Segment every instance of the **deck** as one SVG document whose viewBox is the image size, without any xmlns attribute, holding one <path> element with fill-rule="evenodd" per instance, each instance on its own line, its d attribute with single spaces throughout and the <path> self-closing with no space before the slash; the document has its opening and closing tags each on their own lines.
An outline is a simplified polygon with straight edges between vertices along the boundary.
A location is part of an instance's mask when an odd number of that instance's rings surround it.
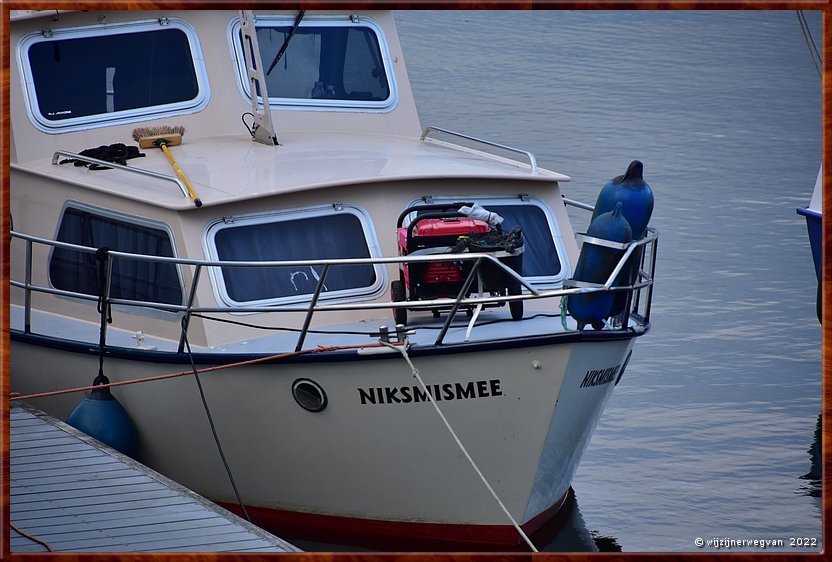
<svg viewBox="0 0 832 562">
<path fill-rule="evenodd" d="M 51 417 L 25 406 L 13 405 L 10 412 L 10 519 L 13 526 L 10 530 L 10 547 L 12 552 L 46 552 L 46 546 L 20 534 L 14 527 L 47 544 L 54 552 L 296 552 L 297 548 L 236 516 L 159 474 Z"/>
</svg>

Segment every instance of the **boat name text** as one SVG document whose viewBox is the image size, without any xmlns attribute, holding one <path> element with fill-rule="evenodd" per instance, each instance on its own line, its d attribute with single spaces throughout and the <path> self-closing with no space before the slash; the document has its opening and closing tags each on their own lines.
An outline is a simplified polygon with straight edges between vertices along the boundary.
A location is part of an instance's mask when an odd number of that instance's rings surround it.
<svg viewBox="0 0 832 562">
<path fill-rule="evenodd" d="M 579 387 L 581 388 L 598 386 L 609 383 L 615 379 L 621 368 L 621 364 L 604 369 L 600 369 L 588 370 L 584 378 Z"/>
<path fill-rule="evenodd" d="M 420 386 L 382 387 L 358 388 L 359 396 L 362 405 L 371 404 L 375 405 L 382 404 L 429 402 L 428 394 L 436 401 L 494 397 L 503 396 L 500 379 L 492 379 L 490 380 L 481 380 L 464 383 L 450 383 L 426 385 L 427 392 Z"/>
</svg>

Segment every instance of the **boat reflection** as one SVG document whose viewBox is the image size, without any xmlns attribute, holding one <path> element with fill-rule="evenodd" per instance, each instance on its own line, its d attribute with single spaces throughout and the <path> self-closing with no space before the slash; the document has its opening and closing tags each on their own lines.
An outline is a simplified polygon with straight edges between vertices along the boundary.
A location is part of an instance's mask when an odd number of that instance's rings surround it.
<svg viewBox="0 0 832 562">
<path fill-rule="evenodd" d="M 807 452 L 810 456 L 810 471 L 799 477 L 807 482 L 800 487 L 804 494 L 811 497 L 820 499 L 822 495 L 822 460 L 821 456 L 822 446 L 822 435 L 821 424 L 822 416 L 818 414 L 813 440 Z"/>
<path fill-rule="evenodd" d="M 622 552 L 622 548 L 615 537 L 608 536 L 588 527 L 582 516 L 574 491 L 570 489 L 566 505 L 558 521 L 553 521 L 532 535 L 531 539 L 541 552 Z"/>
</svg>

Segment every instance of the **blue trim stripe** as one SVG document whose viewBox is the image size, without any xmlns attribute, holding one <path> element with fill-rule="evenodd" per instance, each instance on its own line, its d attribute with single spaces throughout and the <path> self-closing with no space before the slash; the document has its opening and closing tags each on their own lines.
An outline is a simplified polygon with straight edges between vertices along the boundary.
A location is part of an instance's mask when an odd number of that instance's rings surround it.
<svg viewBox="0 0 832 562">
<path fill-rule="evenodd" d="M 822 219 L 822 213 L 821 213 L 809 208 L 797 208 L 796 211 L 799 214 L 804 216 L 813 218 Z"/>
<path fill-rule="evenodd" d="M 645 335 L 651 328 L 648 324 L 637 329 L 632 328 L 625 331 L 595 331 L 573 332 L 473 343 L 465 343 L 421 346 L 416 344 L 408 350 L 412 357 L 440 355 L 530 347 L 581 342 L 627 340 Z M 26 334 L 18 330 L 10 330 L 10 339 L 13 341 L 76 353 L 95 355 L 99 354 L 97 346 L 88 342 L 79 342 L 35 334 Z M 187 353 L 140 350 L 131 348 L 107 347 L 106 357 L 158 363 L 177 364 L 190 364 Z M 340 350 L 318 353 L 312 353 L 275 360 L 274 363 L 312 363 L 399 358 L 399 355 L 385 354 L 362 355 L 356 350 Z M 194 362 L 201 365 L 219 365 L 261 358 L 272 354 L 260 353 L 197 353 L 193 354 Z M 274 355 L 284 352 L 276 350 Z"/>
</svg>

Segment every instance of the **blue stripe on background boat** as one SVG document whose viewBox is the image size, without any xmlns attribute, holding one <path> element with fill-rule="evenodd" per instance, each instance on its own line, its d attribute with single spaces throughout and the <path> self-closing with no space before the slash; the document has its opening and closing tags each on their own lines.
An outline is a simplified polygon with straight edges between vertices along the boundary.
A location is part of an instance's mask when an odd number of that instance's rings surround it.
<svg viewBox="0 0 832 562">
<path fill-rule="evenodd" d="M 804 208 L 798 208 L 797 213 L 805 217 L 812 254 L 814 266 L 818 280 L 817 303 L 817 316 L 820 321 L 822 317 L 821 303 L 822 297 L 822 253 L 823 233 L 822 229 L 823 187 L 822 175 L 823 175 L 822 165 L 819 170 L 809 205 Z"/>
</svg>

